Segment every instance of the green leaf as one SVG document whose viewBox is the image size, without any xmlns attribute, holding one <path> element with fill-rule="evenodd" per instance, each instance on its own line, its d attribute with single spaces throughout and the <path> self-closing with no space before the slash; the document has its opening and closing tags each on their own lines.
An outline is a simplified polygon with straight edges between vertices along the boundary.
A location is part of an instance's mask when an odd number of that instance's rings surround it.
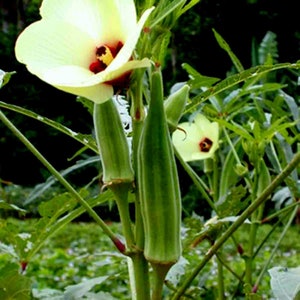
<svg viewBox="0 0 300 300">
<path fill-rule="evenodd" d="M 220 124 L 224 126 L 230 130 L 236 133 L 237 135 L 238 136 L 243 137 L 248 140 L 253 140 L 253 137 L 249 134 L 247 130 L 240 125 L 232 121 L 231 123 L 230 123 L 223 119 L 216 119 L 216 121 Z"/>
<path fill-rule="evenodd" d="M 34 299 L 49 300 L 64 300 L 64 297 L 63 292 L 56 290 L 47 288 L 47 289 L 40 290 L 36 289 L 33 289 L 32 292 Z"/>
<path fill-rule="evenodd" d="M 73 204 L 74 200 L 71 194 L 65 193 L 59 196 L 60 197 L 60 201 L 64 202 L 57 210 L 51 208 L 53 201 L 55 206 L 56 197 L 50 201 L 42 205 L 40 209 L 42 214 L 46 215 L 38 221 L 34 227 L 35 231 L 32 235 L 31 240 L 33 244 L 30 251 L 26 252 L 24 259 L 26 261 L 30 261 L 31 257 L 40 249 L 49 238 L 61 229 L 66 225 L 78 217 L 86 211 L 84 207 L 81 206 L 77 208 L 72 210 L 66 214 L 65 213 L 71 209 Z M 113 192 L 109 191 L 105 192 L 100 194 L 96 197 L 88 199 L 87 202 L 92 208 L 105 202 L 114 200 Z M 49 216 L 52 210 L 54 215 Z M 65 197 L 65 202 L 63 201 Z"/>
<path fill-rule="evenodd" d="M 192 89 L 196 89 L 204 87 L 210 87 L 221 79 L 218 78 L 205 76 L 201 74 L 193 68 L 193 67 L 186 63 L 183 63 L 182 66 L 183 69 L 186 70 L 189 75 L 190 79 L 188 82 Z"/>
<path fill-rule="evenodd" d="M 295 300 L 295 297 L 298 296 L 300 289 L 300 267 L 292 268 L 277 267 L 273 267 L 273 268 L 268 270 L 271 277 L 271 288 L 276 299 L 280 300 L 284 299 L 285 300 Z"/>
<path fill-rule="evenodd" d="M 189 3 L 184 6 L 178 14 L 178 18 L 183 14 L 190 9 L 195 5 L 201 1 L 202 0 L 191 0 Z"/>
<path fill-rule="evenodd" d="M 4 201 L 5 200 L 0 200 L 0 209 L 10 210 L 14 210 L 24 213 L 26 213 L 26 210 L 22 209 L 17 206 L 13 204 L 10 204 Z"/>
<path fill-rule="evenodd" d="M 94 105 L 93 101 L 90 101 L 89 99 L 79 96 L 76 99 L 76 101 L 82 104 L 87 110 L 90 114 L 92 117 L 93 113 Z"/>
<path fill-rule="evenodd" d="M 185 274 L 188 263 L 189 264 L 188 260 L 181 256 L 179 260 L 176 264 L 172 266 L 167 275 L 166 280 L 172 284 L 173 286 L 177 286 L 180 280 Z"/>
<path fill-rule="evenodd" d="M 171 32 L 169 31 L 165 31 L 157 37 L 154 44 L 152 48 L 152 52 L 154 55 L 154 60 L 158 62 L 163 66 L 164 66 L 165 58 L 168 50 L 169 44 L 171 37 Z"/>
<path fill-rule="evenodd" d="M 259 47 L 258 51 L 259 55 L 258 60 L 259 58 L 259 63 L 262 64 L 266 63 L 267 60 L 271 58 L 273 60 L 272 61 L 276 62 L 277 58 L 279 57 L 278 53 L 278 49 L 277 40 L 276 42 L 277 35 L 274 33 L 270 31 L 268 31 L 264 37 Z"/>
<path fill-rule="evenodd" d="M 244 176 L 248 170 L 248 169 L 239 162 L 237 157 L 235 156 L 241 156 L 242 154 L 242 145 L 240 137 L 233 145 L 234 149 L 231 149 L 227 154 L 225 159 L 223 163 L 222 170 L 220 178 L 219 193 L 219 199 L 225 199 L 227 196 L 228 192 L 232 187 L 236 185 L 239 180 Z"/>
<path fill-rule="evenodd" d="M 94 288 L 94 286 L 101 284 L 109 278 L 109 276 L 102 276 L 100 277 L 95 278 L 87 280 L 86 280 L 76 285 L 73 285 L 66 287 L 64 295 L 66 300 L 73 300 L 82 299 L 82 297 L 86 295 L 90 290 Z"/>
<path fill-rule="evenodd" d="M 162 21 L 164 20 L 172 13 L 177 9 L 182 7 L 186 1 L 187 0 L 177 0 L 173 1 L 170 1 L 170 3 L 168 5 L 161 9 L 161 7 L 159 6 L 155 9 L 159 11 L 158 13 L 151 22 L 151 24 L 150 28 L 152 28 Z"/>
<path fill-rule="evenodd" d="M 86 294 L 86 298 L 84 299 L 93 300 L 118 300 L 118 299 L 114 297 L 110 294 L 106 292 L 90 293 L 90 292 Z"/>
<path fill-rule="evenodd" d="M 52 218 L 56 216 L 58 217 L 68 211 L 71 211 L 77 203 L 77 201 L 72 197 L 71 197 L 69 193 L 64 193 L 59 195 L 58 195 L 53 198 L 49 201 L 41 203 L 38 208 L 39 214 L 43 217 L 47 217 Z"/>
<path fill-rule="evenodd" d="M 229 56 L 231 59 L 234 65 L 238 72 L 240 72 L 244 71 L 244 69 L 240 61 L 233 52 L 228 44 L 222 37 L 214 28 L 213 31 L 213 32 L 218 43 L 221 48 L 226 51 Z"/>
<path fill-rule="evenodd" d="M 7 263 L 0 271 L 0 299 L 7 300 L 31 300 L 30 292 L 31 294 L 31 280 L 25 276 L 19 273 L 19 265 L 14 263 Z"/>
<path fill-rule="evenodd" d="M 225 218 L 223 217 L 234 216 L 236 215 L 248 205 L 248 201 L 243 201 L 247 193 L 247 189 L 241 185 L 232 188 L 227 192 L 226 196 L 222 198 L 216 203 L 216 207 L 220 217 Z"/>
<path fill-rule="evenodd" d="M 230 76 L 203 92 L 199 94 L 192 99 L 191 103 L 187 105 L 185 113 L 190 112 L 196 109 L 198 105 L 209 99 L 209 98 L 217 95 L 224 91 L 229 89 L 236 85 L 249 79 L 254 78 L 263 74 L 266 74 L 273 71 L 281 69 L 300 69 L 300 60 L 295 63 L 283 63 L 272 65 L 262 65 L 251 68 L 237 74 Z"/>
<path fill-rule="evenodd" d="M 18 258 L 18 256 L 16 252 L 15 251 L 14 247 L 11 245 L 7 245 L 1 242 L 0 243 L 0 253 L 2 254 L 6 253 L 4 254 L 9 254 L 11 256 L 15 258 Z"/>
<path fill-rule="evenodd" d="M 24 205 L 27 205 L 37 199 L 47 190 L 54 184 L 58 181 L 57 180 L 54 176 L 50 176 L 45 182 L 40 184 L 36 185 L 29 195 L 27 199 L 25 200 Z M 60 172 L 63 177 L 79 169 L 91 164 L 99 163 L 100 159 L 99 156 L 94 156 L 86 159 L 77 161 L 74 165 Z"/>
<path fill-rule="evenodd" d="M 6 72 L 0 69 L 0 88 L 1 88 L 8 83 L 12 75 L 16 73 L 17 72 L 12 71 L 14 72 Z"/>
<path fill-rule="evenodd" d="M 294 121 L 298 121 L 298 124 L 296 125 L 298 129 L 299 130 L 300 130 L 299 115 L 300 114 L 299 111 L 298 105 L 294 98 L 289 95 L 283 91 L 282 92 L 281 90 L 280 95 L 285 101 L 289 108 L 289 109 Z"/>
<path fill-rule="evenodd" d="M 92 136 L 93 135 L 80 134 L 82 133 L 75 132 L 69 128 L 59 123 L 26 109 L 25 108 L 10 104 L 0 101 L 0 107 L 2 107 L 19 113 L 27 116 L 43 123 L 49 126 L 54 128 L 59 131 L 76 140 L 81 143 L 85 146 L 93 151 L 98 154 L 98 151 L 97 146 L 95 140 Z"/>
</svg>

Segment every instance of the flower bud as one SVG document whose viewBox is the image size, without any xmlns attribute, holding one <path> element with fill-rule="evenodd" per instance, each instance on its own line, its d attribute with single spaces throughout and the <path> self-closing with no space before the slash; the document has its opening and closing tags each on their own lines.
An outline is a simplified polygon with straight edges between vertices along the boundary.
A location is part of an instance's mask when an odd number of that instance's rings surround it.
<svg viewBox="0 0 300 300">
<path fill-rule="evenodd" d="M 187 102 L 188 97 L 190 88 L 187 84 L 185 84 L 179 89 L 173 93 L 165 100 L 164 104 L 168 125 L 171 132 L 172 132 L 176 130 L 180 119 L 181 117 Z"/>
</svg>

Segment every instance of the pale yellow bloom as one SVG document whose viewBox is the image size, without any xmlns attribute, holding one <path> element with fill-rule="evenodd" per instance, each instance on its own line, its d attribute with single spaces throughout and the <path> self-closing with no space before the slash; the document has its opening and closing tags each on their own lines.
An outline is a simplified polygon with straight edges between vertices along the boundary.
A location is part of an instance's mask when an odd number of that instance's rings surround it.
<svg viewBox="0 0 300 300">
<path fill-rule="evenodd" d="M 173 143 L 175 147 L 181 156 L 185 161 L 190 161 L 206 159 L 212 157 L 214 153 L 218 148 L 219 128 L 218 123 L 214 122 L 210 122 L 206 117 L 200 114 L 197 114 L 192 122 L 188 122 L 180 123 L 177 130 L 173 132 L 172 139 Z"/>
<path fill-rule="evenodd" d="M 61 90 L 77 95 L 85 97 L 97 103 L 101 103 L 112 97 L 114 86 L 122 85 L 122 81 L 133 69 L 149 67 L 151 62 L 146 58 L 139 60 L 132 60 L 133 51 L 145 23 L 153 8 L 146 10 L 137 23 L 134 0 L 44 0 L 40 9 L 42 19 L 32 24 L 23 31 L 17 40 L 15 50 L 17 59 L 26 65 L 29 71 L 37 76 L 42 80 Z"/>
</svg>

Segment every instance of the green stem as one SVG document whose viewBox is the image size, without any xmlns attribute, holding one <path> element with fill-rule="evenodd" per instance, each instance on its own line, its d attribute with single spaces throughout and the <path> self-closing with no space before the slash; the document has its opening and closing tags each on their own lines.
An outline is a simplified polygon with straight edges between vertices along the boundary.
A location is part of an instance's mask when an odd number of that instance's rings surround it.
<svg viewBox="0 0 300 300">
<path fill-rule="evenodd" d="M 213 188 L 212 186 L 213 196 L 214 202 L 217 202 L 219 197 L 218 198 L 219 192 L 219 177 L 220 179 L 219 173 L 218 162 L 219 164 L 219 159 L 216 155 L 213 159 Z"/>
<path fill-rule="evenodd" d="M 220 254 L 216 253 L 216 255 L 218 259 L 218 260 L 223 266 L 224 267 L 235 277 L 241 282 L 243 282 L 243 277 L 236 273 L 227 263 L 228 262 L 225 262 L 223 258 Z"/>
<path fill-rule="evenodd" d="M 274 191 L 290 174 L 300 163 L 300 153 L 297 153 L 287 166 L 283 170 L 279 175 L 275 177 L 273 181 L 266 187 L 260 195 L 240 216 L 224 233 L 215 243 L 209 250 L 205 255 L 203 259 L 200 263 L 188 277 L 183 283 L 181 287 L 177 291 L 172 298 L 172 300 L 181 299 L 179 298 L 183 295 L 194 279 L 204 267 L 209 260 L 213 257 L 218 250 L 228 239 L 245 221 L 261 204 L 265 202 L 268 198 Z"/>
<path fill-rule="evenodd" d="M 152 275 L 153 280 L 152 291 L 152 295 L 151 299 L 154 300 L 160 300 L 162 299 L 162 295 L 164 283 L 165 279 L 167 274 L 170 269 L 171 265 L 155 264 L 151 264 L 153 269 L 153 277 Z"/>
<path fill-rule="evenodd" d="M 223 300 L 225 299 L 224 288 L 224 282 L 223 265 L 222 263 L 218 258 L 217 262 L 218 276 L 217 274 L 218 285 L 217 283 L 218 293 L 218 300 Z"/>
<path fill-rule="evenodd" d="M 134 273 L 135 289 L 135 299 L 138 300 L 150 300 L 150 293 L 149 272 L 149 268 L 148 263 L 145 259 L 143 253 L 144 252 L 138 251 L 137 252 L 133 254 L 131 258 L 132 260 Z"/>
<path fill-rule="evenodd" d="M 252 275 L 254 266 L 252 265 L 256 262 L 254 262 L 254 249 L 256 245 L 256 240 L 257 232 L 260 220 L 261 220 L 263 213 L 264 204 L 263 204 L 258 207 L 258 209 L 251 215 L 251 219 L 250 230 L 248 248 L 247 252 L 245 256 L 245 264 L 246 262 L 245 271 L 245 283 L 252 285 Z M 255 166 L 254 179 L 251 190 L 252 190 L 252 202 L 255 201 L 255 195 L 259 197 L 258 187 L 261 167 L 261 163 L 262 162 L 258 161 Z"/>
<path fill-rule="evenodd" d="M 190 177 L 195 185 L 212 209 L 216 211 L 215 205 L 212 199 L 210 198 L 209 193 L 209 188 L 201 179 L 190 166 L 189 164 L 184 161 L 174 146 L 174 152 L 177 158 L 184 169 Z"/>
<path fill-rule="evenodd" d="M 115 196 L 121 223 L 122 225 L 123 232 L 129 252 L 133 249 L 135 243 L 129 211 L 128 198 L 128 194 L 130 187 L 131 189 L 131 184 L 125 183 L 120 183 L 118 184 L 113 184 L 110 188 Z"/>
<path fill-rule="evenodd" d="M 249 241 L 248 250 L 245 256 L 245 283 L 247 283 L 251 285 L 252 281 L 252 276 L 253 260 L 253 256 L 256 238 L 256 236 L 258 224 L 257 224 L 255 219 L 254 218 L 251 222 L 250 227 Z"/>
<path fill-rule="evenodd" d="M 298 200 L 298 201 L 291 204 L 272 214 L 260 221 L 261 224 L 271 221 L 272 219 L 290 210 L 295 206 L 299 206 L 300 204 L 300 200 Z"/>
<path fill-rule="evenodd" d="M 139 192 L 137 189 L 135 192 L 135 242 L 136 252 L 131 257 L 133 266 L 135 295 L 135 300 L 150 300 L 149 265 L 143 254 L 144 244 L 144 229 L 141 211 Z M 143 74 L 142 70 L 136 70 L 134 74 L 136 77 L 131 87 L 131 100 L 132 98 L 131 112 L 133 132 L 132 149 L 133 168 L 137 179 L 137 156 L 139 143 L 145 117 L 143 101 L 143 86 L 142 82 Z"/>
<path fill-rule="evenodd" d="M 120 240 L 116 236 L 105 223 L 97 214 L 91 207 L 81 196 L 70 184 L 48 161 L 37 149 L 14 125 L 5 115 L 0 109 L 0 119 L 14 134 L 30 151 L 49 171 L 66 189 L 69 192 L 75 197 L 82 206 L 94 220 L 101 228 L 106 235 L 112 240 L 115 245 Z"/>
<path fill-rule="evenodd" d="M 137 190 L 135 194 L 135 230 L 136 242 L 136 246 L 139 250 L 144 248 L 144 229 L 141 211 L 140 194 L 138 190 Z M 135 173 L 136 175 L 137 173 L 137 155 L 139 140 L 142 129 L 143 122 L 140 120 L 133 120 L 133 165 Z"/>
<path fill-rule="evenodd" d="M 255 292 L 256 292 L 261 281 L 264 275 L 268 268 L 270 263 L 274 256 L 281 242 L 286 234 L 292 223 L 298 210 L 298 207 L 295 207 L 291 214 L 289 219 L 282 232 L 280 236 L 272 250 L 271 254 L 264 266 L 257 279 L 253 288 Z"/>
</svg>

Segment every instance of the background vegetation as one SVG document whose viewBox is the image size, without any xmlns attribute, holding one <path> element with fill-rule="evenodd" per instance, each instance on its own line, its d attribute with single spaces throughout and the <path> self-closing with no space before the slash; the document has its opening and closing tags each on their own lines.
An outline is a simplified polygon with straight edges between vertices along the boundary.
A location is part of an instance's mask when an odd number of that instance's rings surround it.
<svg viewBox="0 0 300 300">
<path fill-rule="evenodd" d="M 202 0 L 199 4 L 182 16 L 173 32 L 170 52 L 165 67 L 165 80 L 168 88 L 178 81 L 185 81 L 189 78 L 181 66 L 183 62 L 191 65 L 199 72 L 204 75 L 220 78 L 225 78 L 227 73 L 232 70 L 232 63 L 225 52 L 219 47 L 212 31 L 213 27 L 227 41 L 232 49 L 238 56 L 246 69 L 259 63 L 254 51 L 269 30 L 276 35 L 278 51 L 277 62 L 293 62 L 299 60 L 300 38 L 300 27 L 298 19 L 297 2 L 292 0 L 281 1 L 277 0 Z M 26 68 L 15 60 L 14 53 L 14 44 L 17 36 L 23 28 L 39 18 L 38 10 L 41 0 L 1 0 L 0 5 L 0 56 L 1 68 L 6 71 L 17 71 L 10 84 L 0 91 L 0 99 L 8 103 L 16 104 L 58 121 L 82 133 L 92 133 L 91 117 L 81 104 L 75 102 L 75 97 L 59 91 L 44 83 L 29 73 Z M 37 161 L 10 133 L 4 125 L 0 124 L 0 179 L 22 185 L 31 186 L 46 179 L 48 174 Z M 13 113 L 9 113 L 10 118 L 58 169 L 64 169 L 71 164 L 69 160 L 78 149 L 78 144 L 71 139 L 66 141 L 64 136 L 54 130 L 26 117 Z M 279 73 L 282 82 L 290 74 L 285 72 L 284 76 Z"/>
<path fill-rule="evenodd" d="M 26 256 L 26 238 L 25 232 L 31 232 L 30 240 L 41 241 L 42 248 L 35 252 L 23 280 L 31 279 L 34 284 L 37 299 L 48 299 L 37 293 L 44 288 L 55 289 L 45 294 L 60 297 L 64 296 L 62 290 L 91 278 L 104 278 L 102 284 L 94 286 L 94 293 L 108 291 L 116 298 L 126 298 L 128 281 L 125 261 L 117 252 L 112 251 L 108 240 L 95 225 L 81 222 L 90 220 L 88 216 L 82 215 L 46 242 L 43 239 L 49 226 L 51 230 L 74 211 L 74 199 L 57 185 L 47 179 L 49 174 L 24 146 L 18 141 L 4 125 L 0 123 L 0 201 L 1 215 L 0 226 L 0 270 L 18 270 L 21 257 Z M 240 0 L 203 0 L 181 18 L 172 34 L 171 45 L 164 68 L 166 91 L 175 83 L 188 80 L 191 73 L 223 79 L 236 72 L 232 61 L 216 41 L 213 28 L 226 40 L 245 68 L 264 63 L 267 58 L 264 54 L 269 53 L 273 63 L 295 62 L 299 59 L 300 41 L 300 27 L 296 1 Z M 41 0 L 1 0 L 0 5 L 0 68 L 6 71 L 16 71 L 9 84 L 0 90 L 0 101 L 26 108 L 56 121 L 83 134 L 91 134 L 93 130 L 91 114 L 76 99 L 45 84 L 28 72 L 24 66 L 16 62 L 13 49 L 16 38 L 23 28 L 39 18 L 38 10 Z M 269 147 L 263 155 L 268 166 L 268 175 L 275 176 L 299 147 L 299 125 L 292 124 L 299 117 L 299 87 L 297 81 L 298 74 L 296 70 L 287 69 L 262 76 L 261 86 L 254 86 L 255 82 L 248 84 L 258 90 L 250 95 L 245 87 L 240 88 L 241 96 L 248 105 L 243 113 L 243 103 L 234 98 L 235 89 L 227 91 L 226 98 L 228 111 L 239 124 L 245 125 L 245 131 L 231 130 L 233 140 L 245 132 L 264 141 L 266 129 L 273 138 L 275 128 L 280 128 L 284 140 L 273 141 L 280 160 L 275 162 Z M 279 240 L 281 245 L 273 259 L 273 264 L 294 267 L 299 265 L 299 214 L 293 219 L 288 238 L 281 240 L 282 230 L 290 226 L 286 213 L 296 207 L 299 200 L 299 167 L 286 182 L 288 187 L 281 187 L 272 199 L 254 220 L 252 228 L 257 225 L 256 237 L 248 249 L 253 250 L 258 243 L 260 250 L 255 258 L 256 265 L 253 269 L 253 277 L 259 277 L 264 264 L 270 257 Z M 212 208 L 202 202 L 204 198 L 179 164 L 179 170 L 184 206 L 184 223 L 186 231 L 184 235 L 184 256 L 187 261 L 180 264 L 184 269 L 179 274 L 189 275 L 199 258 L 203 256 L 221 231 L 225 231 L 227 225 L 214 224 L 211 230 L 203 224 L 211 217 Z M 30 140 L 58 170 L 64 170 L 89 157 L 89 151 L 80 152 L 81 147 L 77 142 L 54 129 L 20 114 L 4 110 L 10 119 Z M 224 211 L 224 217 L 236 215 L 248 205 L 242 200 L 253 198 L 253 190 L 244 183 L 248 180 L 258 189 L 260 174 L 256 173 L 255 164 L 246 150 L 237 142 L 236 150 L 247 164 L 249 177 L 233 168 L 234 160 L 227 155 L 230 147 L 224 148 L 220 155 L 221 163 L 231 159 L 232 177 L 223 178 L 234 201 L 238 203 L 235 212 L 228 212 L 221 203 L 216 203 L 217 207 Z M 233 280 L 237 277 L 233 270 L 241 270 L 247 262 L 247 254 L 243 253 L 243 245 L 246 250 L 249 239 L 248 227 L 243 226 L 234 237 L 235 241 L 225 243 L 222 253 L 230 268 L 224 267 L 224 285 L 235 299 L 244 299 L 245 289 Z M 88 198 L 93 200 L 100 188 L 97 182 L 98 161 L 68 175 L 68 179 Z M 202 295 L 206 299 L 216 299 L 216 276 L 219 261 L 212 259 L 204 269 L 201 277 L 196 279 L 191 286 L 191 294 Z M 107 204 L 96 210 L 107 222 L 118 221 L 112 202 Z M 207 179 L 213 181 L 209 165 L 197 162 L 191 164 L 194 170 Z M 266 275 L 260 286 L 260 296 L 271 298 L 269 280 Z M 202 107 L 209 115 L 217 114 L 214 105 L 210 103 Z M 268 126 L 261 122 L 268 113 L 273 114 Z M 182 279 L 178 277 L 170 279 L 170 288 Z M 25 208 L 30 212 L 24 215 L 24 204 L 29 198 L 31 205 Z M 265 216 L 271 216 L 269 225 L 263 225 Z M 283 115 L 291 124 L 284 128 Z M 112 222 L 111 226 L 119 232 L 119 224 Z M 256 126 L 250 127 L 250 121 L 256 120 Z M 102 294 L 103 299 L 111 299 L 106 294 Z M 259 105 L 255 106 L 257 99 L 262 100 Z M 263 239 L 272 236 L 266 244 Z M 29 285 L 20 279 L 19 284 Z M 11 209 L 17 204 L 21 209 Z M 17 245 L 14 249 L 6 245 Z M 36 185 L 45 181 L 45 185 Z M 94 178 L 93 184 L 87 185 Z"/>
</svg>

